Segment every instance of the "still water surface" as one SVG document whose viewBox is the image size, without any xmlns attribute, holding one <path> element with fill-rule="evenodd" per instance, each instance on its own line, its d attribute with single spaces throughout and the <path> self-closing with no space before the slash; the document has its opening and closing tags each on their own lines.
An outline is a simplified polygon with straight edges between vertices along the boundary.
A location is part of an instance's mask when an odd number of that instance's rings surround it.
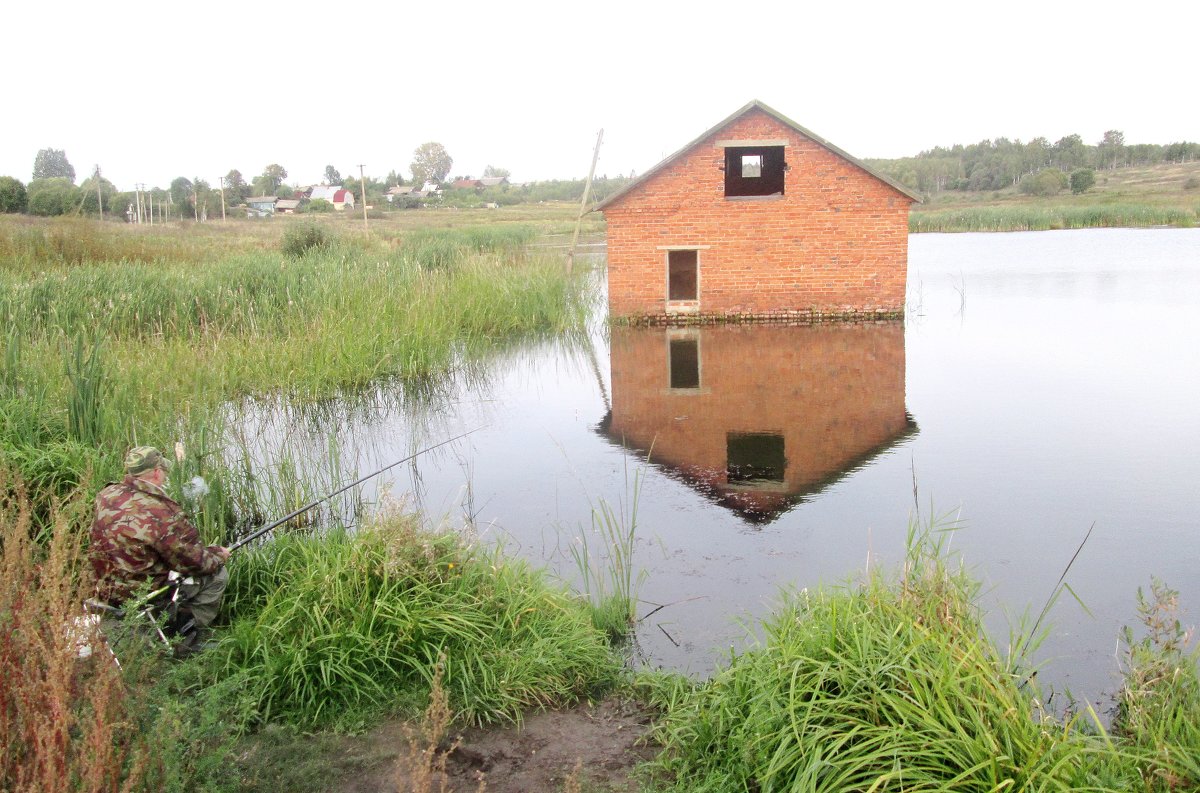
<svg viewBox="0 0 1200 793">
<path fill-rule="evenodd" d="M 1180 591 L 1187 625 L 1200 614 L 1200 229 L 1155 229 L 912 236 L 907 320 L 885 324 L 805 327 L 742 326 L 668 330 L 595 327 L 589 342 L 546 341 L 499 353 L 486 366 L 419 400 L 385 392 L 324 410 L 316 423 L 280 411 L 255 433 L 268 447 L 284 442 L 325 454 L 332 434 L 347 464 L 366 472 L 433 442 L 479 426 L 469 437 L 394 470 L 379 485 L 416 501 L 434 521 L 472 522 L 480 536 L 574 578 L 569 546 L 591 527 L 591 510 L 602 501 L 628 512 L 636 478 L 639 482 L 637 565 L 644 572 L 642 614 L 663 606 L 638 626 L 644 662 L 701 675 L 753 640 L 746 626 L 770 611 L 782 588 L 837 584 L 861 575 L 868 564 L 897 567 L 912 516 L 958 519 L 951 545 L 984 586 L 982 601 L 1001 648 L 1016 617 L 1039 610 L 1090 527 L 1095 527 L 1067 580 L 1090 614 L 1067 596 L 1054 608 L 1051 635 L 1039 652 L 1043 682 L 1104 706 L 1117 678 L 1119 626 L 1135 621 L 1135 592 L 1157 576 Z"/>
</svg>

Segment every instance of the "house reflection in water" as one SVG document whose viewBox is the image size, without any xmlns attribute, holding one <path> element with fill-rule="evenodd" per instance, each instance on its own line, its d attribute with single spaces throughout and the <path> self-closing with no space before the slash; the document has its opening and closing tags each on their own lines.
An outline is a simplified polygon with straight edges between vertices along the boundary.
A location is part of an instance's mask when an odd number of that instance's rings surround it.
<svg viewBox="0 0 1200 793">
<path fill-rule="evenodd" d="M 752 523 L 768 523 L 805 498 L 817 493 L 916 431 L 916 424 L 906 410 L 904 331 L 902 321 L 864 324 L 768 325 L 724 325 L 678 328 L 617 326 L 612 329 L 611 352 L 612 407 L 598 430 L 614 442 L 635 451 Z"/>
</svg>

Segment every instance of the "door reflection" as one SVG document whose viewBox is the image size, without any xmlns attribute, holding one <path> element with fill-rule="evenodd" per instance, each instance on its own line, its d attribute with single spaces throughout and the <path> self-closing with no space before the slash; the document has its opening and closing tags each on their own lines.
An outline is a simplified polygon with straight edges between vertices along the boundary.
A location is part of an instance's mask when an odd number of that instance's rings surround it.
<svg viewBox="0 0 1200 793">
<path fill-rule="evenodd" d="M 918 430 L 905 405 L 904 327 L 901 321 L 869 324 L 767 325 L 732 325 L 683 328 L 613 327 L 611 349 L 612 408 L 598 426 L 599 432 L 754 524 L 768 523 L 798 503 L 813 496 Z"/>
</svg>

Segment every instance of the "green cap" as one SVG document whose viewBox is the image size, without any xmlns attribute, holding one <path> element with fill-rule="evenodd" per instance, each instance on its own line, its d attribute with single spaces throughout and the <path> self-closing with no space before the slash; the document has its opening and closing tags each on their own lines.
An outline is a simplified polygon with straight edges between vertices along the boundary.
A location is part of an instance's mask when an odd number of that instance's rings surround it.
<svg viewBox="0 0 1200 793">
<path fill-rule="evenodd" d="M 171 466 L 170 462 L 157 448 L 150 446 L 139 446 L 130 450 L 125 457 L 124 466 L 126 473 L 133 475 L 145 473 L 156 468 L 160 468 L 165 471 L 169 471 Z"/>
</svg>

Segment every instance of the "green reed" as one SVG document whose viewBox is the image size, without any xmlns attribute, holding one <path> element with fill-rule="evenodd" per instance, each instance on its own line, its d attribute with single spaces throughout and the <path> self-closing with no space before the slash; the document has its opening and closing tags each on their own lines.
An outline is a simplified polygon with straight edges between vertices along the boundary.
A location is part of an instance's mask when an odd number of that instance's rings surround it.
<svg viewBox="0 0 1200 793">
<path fill-rule="evenodd" d="M 301 725 L 361 723 L 367 712 L 425 700 L 439 656 L 445 656 L 443 684 L 459 718 L 479 723 L 519 719 L 524 709 L 570 702 L 615 679 L 619 665 L 601 632 L 592 627 L 585 605 L 524 564 L 464 543 L 456 534 L 421 532 L 412 517 L 392 516 L 354 535 L 336 531 L 320 536 L 286 535 L 235 557 L 230 571 L 233 584 L 227 600 L 230 623 L 217 649 L 206 660 L 214 680 L 244 673 L 262 719 L 279 719 Z"/>
<path fill-rule="evenodd" d="M 591 608 L 593 624 L 608 635 L 611 640 L 618 641 L 628 636 L 637 620 L 638 593 L 646 571 L 635 574 L 634 556 L 637 537 L 637 513 L 641 489 L 641 470 L 635 472 L 631 483 L 626 469 L 626 486 L 627 502 L 615 508 L 602 499 L 591 510 L 591 532 L 581 531 L 577 543 L 570 544 L 570 552 L 580 578 L 582 593 Z"/>
<path fill-rule="evenodd" d="M 1195 742 L 1180 725 L 1166 738 L 1153 740 L 1160 766 L 1149 765 L 1143 750 L 1104 732 L 1094 711 L 1057 718 L 1041 709 L 1025 658 L 999 653 L 985 631 L 975 597 L 979 586 L 960 568 L 954 568 L 927 532 L 918 535 L 903 576 L 895 580 L 875 571 L 859 585 L 791 593 L 762 627 L 766 637 L 760 647 L 736 655 L 708 681 L 692 688 L 652 681 L 658 702 L 669 709 L 657 733 L 666 748 L 658 762 L 664 789 L 695 791 L 761 790 L 828 791 L 1172 790 L 1195 769 Z M 1197 698 L 1192 692 L 1186 714 L 1194 717 Z"/>
<path fill-rule="evenodd" d="M 1067 205 L 1055 206 L 1024 205 L 1001 207 L 970 207 L 912 212 L 909 219 L 909 232 L 962 232 L 1021 231 L 1107 227 L 1145 227 L 1160 226 L 1193 227 L 1200 218 L 1196 208 L 1124 204 L 1078 206 Z"/>
<path fill-rule="evenodd" d="M 33 394 L 44 412 L 41 441 L 85 440 L 95 451 L 78 459 L 63 481 L 78 481 L 89 465 L 100 480 L 118 475 L 122 449 L 135 442 L 161 444 L 180 438 L 190 441 L 191 427 L 216 424 L 221 406 L 245 396 L 281 394 L 307 401 L 382 380 L 420 381 L 456 370 L 514 338 L 567 331 L 581 326 L 586 310 L 558 261 L 524 253 L 517 245 L 533 233 L 523 227 L 492 232 L 462 230 L 423 233 L 428 240 L 443 235 L 461 242 L 454 266 L 432 271 L 378 244 L 358 244 L 336 237 L 296 258 L 261 246 L 254 236 L 237 252 L 200 265 L 184 255 L 180 260 L 63 262 L 43 269 L 0 268 L 0 314 L 8 326 L 0 414 L 13 417 L 0 427 L 0 453 L 26 462 L 31 416 L 23 404 Z M 47 233 L 87 232 L 88 227 L 70 223 L 38 227 Z M 0 222 L 0 236 L 13 235 L 24 227 Z M 89 346 L 74 360 L 75 340 L 86 337 Z M 30 464 L 21 470 L 29 479 L 44 479 Z M 178 244 L 186 250 L 191 230 L 179 233 Z"/>
</svg>

